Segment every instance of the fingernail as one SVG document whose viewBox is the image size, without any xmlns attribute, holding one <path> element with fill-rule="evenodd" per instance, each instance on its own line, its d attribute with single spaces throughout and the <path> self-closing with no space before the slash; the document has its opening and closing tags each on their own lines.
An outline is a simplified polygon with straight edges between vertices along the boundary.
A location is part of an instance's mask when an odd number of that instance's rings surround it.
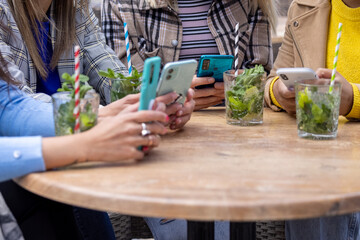
<svg viewBox="0 0 360 240">
<path fill-rule="evenodd" d="M 145 146 L 141 149 L 144 151 L 148 151 L 149 149 L 149 147 L 147 146 Z"/>
<path fill-rule="evenodd" d="M 177 116 L 182 116 L 183 115 L 183 111 L 181 110 L 177 112 Z"/>
<path fill-rule="evenodd" d="M 166 117 L 166 122 L 169 122 L 170 119 L 168 115 Z"/>
<path fill-rule="evenodd" d="M 208 83 L 212 83 L 213 82 L 213 78 L 208 78 Z"/>
</svg>

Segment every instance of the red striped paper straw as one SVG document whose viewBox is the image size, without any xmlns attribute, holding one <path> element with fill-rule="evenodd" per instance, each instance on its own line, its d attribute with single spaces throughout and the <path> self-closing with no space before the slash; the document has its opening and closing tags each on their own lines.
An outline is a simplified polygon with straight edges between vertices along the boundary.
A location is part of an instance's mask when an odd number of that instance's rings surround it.
<svg viewBox="0 0 360 240">
<path fill-rule="evenodd" d="M 74 50 L 75 56 L 75 105 L 73 114 L 75 115 L 75 120 L 76 118 L 75 124 L 74 133 L 79 133 L 80 131 L 80 120 L 79 122 L 80 108 L 79 106 L 80 102 L 80 84 L 79 79 L 80 71 L 79 67 L 80 63 L 80 48 L 79 46 L 75 46 Z"/>
</svg>

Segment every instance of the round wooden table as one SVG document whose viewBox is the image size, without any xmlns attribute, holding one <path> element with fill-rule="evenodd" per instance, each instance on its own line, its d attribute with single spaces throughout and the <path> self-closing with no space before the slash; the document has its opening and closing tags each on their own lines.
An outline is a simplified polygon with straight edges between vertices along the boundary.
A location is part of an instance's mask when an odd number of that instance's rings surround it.
<svg viewBox="0 0 360 240">
<path fill-rule="evenodd" d="M 59 170 L 32 174 L 16 180 L 23 187 L 36 194 L 61 202 L 94 209 L 117 212 L 131 215 L 189 219 L 206 221 L 215 220 L 248 221 L 304 218 L 342 214 L 360 210 L 360 124 L 353 122 L 349 122 L 344 118 L 340 118 L 338 136 L 335 140 L 325 140 L 319 141 L 302 139 L 297 136 L 296 119 L 284 113 L 276 113 L 266 109 L 264 115 L 264 125 L 245 127 L 226 125 L 224 108 L 217 108 L 195 112 L 191 120 L 182 131 L 171 133 L 164 137 L 160 147 L 154 151 L 141 162 L 124 164 L 88 164 L 76 165 Z"/>
</svg>

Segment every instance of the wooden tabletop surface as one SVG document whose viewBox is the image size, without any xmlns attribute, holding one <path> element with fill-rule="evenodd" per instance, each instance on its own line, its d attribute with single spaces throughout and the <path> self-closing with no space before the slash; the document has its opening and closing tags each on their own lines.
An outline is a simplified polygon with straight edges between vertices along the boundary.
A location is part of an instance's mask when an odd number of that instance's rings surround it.
<svg viewBox="0 0 360 240">
<path fill-rule="evenodd" d="M 247 127 L 231 126 L 225 123 L 224 108 L 199 111 L 194 113 L 192 119 L 182 131 L 168 134 L 163 140 L 161 146 L 140 162 L 136 164 L 83 164 L 56 171 L 32 174 L 17 180 L 20 185 L 33 192 L 51 199 L 79 206 L 140 216 L 160 216 L 170 218 L 183 218 L 195 220 L 268 220 L 301 218 L 340 214 L 360 210 L 360 123 L 348 122 L 344 118 L 340 118 L 338 137 L 334 140 L 326 140 L 320 141 L 301 139 L 297 136 L 296 120 L 285 113 L 277 113 L 265 110 L 263 125 Z"/>
</svg>

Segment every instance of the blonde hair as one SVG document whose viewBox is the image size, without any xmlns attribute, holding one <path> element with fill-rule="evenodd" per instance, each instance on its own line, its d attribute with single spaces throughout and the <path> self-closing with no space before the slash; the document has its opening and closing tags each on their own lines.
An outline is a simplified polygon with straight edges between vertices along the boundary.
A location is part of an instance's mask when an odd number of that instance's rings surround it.
<svg viewBox="0 0 360 240">
<path fill-rule="evenodd" d="M 270 23 L 272 27 L 272 29 L 275 33 L 277 21 L 277 15 L 275 6 L 276 2 L 276 0 L 249 0 L 251 3 L 253 12 L 254 12 L 260 7 L 266 17 L 268 17 Z M 177 9 L 177 1 L 175 0 L 165 0 L 169 6 L 175 9 Z M 158 3 L 158 1 L 162 1 L 160 0 L 147 0 L 151 7 L 156 7 Z"/>
<path fill-rule="evenodd" d="M 39 0 L 7 0 L 20 32 L 38 73 L 44 78 L 46 78 L 48 74 L 47 69 L 42 59 L 36 42 L 40 40 L 40 31 L 38 27 L 38 23 L 44 20 L 49 20 L 52 28 L 54 28 L 56 36 L 56 40 L 50 66 L 53 70 L 57 65 L 58 61 L 63 53 L 70 50 L 75 40 L 75 15 L 77 7 L 87 11 L 89 4 L 88 0 L 53 0 L 53 19 L 48 18 L 45 12 L 42 11 L 42 7 Z"/>
</svg>

